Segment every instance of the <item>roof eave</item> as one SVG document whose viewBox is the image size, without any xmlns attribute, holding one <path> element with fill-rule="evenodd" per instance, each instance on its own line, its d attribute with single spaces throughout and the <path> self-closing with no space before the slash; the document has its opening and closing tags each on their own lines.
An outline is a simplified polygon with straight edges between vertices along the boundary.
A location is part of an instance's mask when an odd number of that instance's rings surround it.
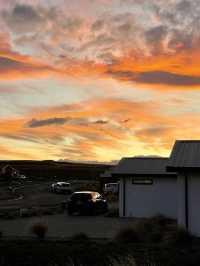
<svg viewBox="0 0 200 266">
<path fill-rule="evenodd" d="M 167 174 L 160 173 L 162 174 L 153 173 L 149 174 L 145 173 L 139 173 L 141 174 L 137 173 L 112 173 L 112 177 L 116 177 L 117 178 L 121 177 L 125 178 L 136 177 L 167 177 L 172 178 L 177 177 L 177 174 L 175 173 L 165 173 Z"/>
<path fill-rule="evenodd" d="M 177 166 L 167 166 L 166 169 L 167 172 L 175 172 L 188 171 L 192 171 L 190 170 L 195 171 L 200 171 L 200 166 L 198 167 L 191 167 Z"/>
</svg>

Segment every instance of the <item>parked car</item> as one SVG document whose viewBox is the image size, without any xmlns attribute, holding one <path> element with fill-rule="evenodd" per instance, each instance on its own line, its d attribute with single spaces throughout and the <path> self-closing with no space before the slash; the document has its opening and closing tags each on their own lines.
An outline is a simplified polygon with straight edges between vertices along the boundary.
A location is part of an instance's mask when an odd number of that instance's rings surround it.
<svg viewBox="0 0 200 266">
<path fill-rule="evenodd" d="M 71 215 L 74 213 L 77 213 L 81 215 L 87 214 L 85 215 L 93 215 L 99 213 L 103 213 L 107 211 L 108 210 L 108 206 L 107 202 L 102 195 L 97 192 L 91 191 L 81 191 L 79 192 L 74 192 L 71 196 L 67 203 L 67 206 L 68 214 Z"/>
<path fill-rule="evenodd" d="M 106 183 L 104 186 L 104 192 L 105 194 L 110 193 L 117 194 L 119 191 L 119 183 Z"/>
<path fill-rule="evenodd" d="M 51 191 L 57 193 L 62 193 L 71 194 L 72 192 L 72 187 L 70 183 L 66 182 L 56 182 L 58 183 L 53 183 L 51 186 Z"/>
</svg>

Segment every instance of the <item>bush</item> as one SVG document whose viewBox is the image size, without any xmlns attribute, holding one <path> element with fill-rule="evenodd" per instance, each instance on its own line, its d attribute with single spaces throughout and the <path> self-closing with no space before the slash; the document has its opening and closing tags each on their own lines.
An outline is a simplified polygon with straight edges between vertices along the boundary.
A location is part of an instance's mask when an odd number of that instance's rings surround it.
<svg viewBox="0 0 200 266">
<path fill-rule="evenodd" d="M 133 257 L 129 255 L 130 256 L 126 256 L 122 259 L 118 259 L 117 261 L 117 259 L 112 257 L 108 257 L 108 262 L 110 266 L 125 266 L 123 265 L 130 266 L 136 266 L 136 263 L 134 257 Z"/>
<path fill-rule="evenodd" d="M 136 243 L 140 242 L 140 238 L 138 233 L 134 228 L 130 227 L 129 228 L 125 228 L 119 231 L 117 235 L 116 234 L 115 239 L 117 242 L 124 243 Z"/>
<path fill-rule="evenodd" d="M 76 241 L 80 242 L 85 241 L 89 241 L 90 240 L 87 234 L 80 232 L 80 233 L 73 235 L 71 239 L 72 241 Z"/>
<path fill-rule="evenodd" d="M 44 239 L 48 230 L 48 226 L 44 223 L 42 222 L 38 222 L 34 224 L 33 224 L 31 228 L 31 232 L 35 235 L 40 239 Z"/>
<path fill-rule="evenodd" d="M 151 219 L 146 219 L 148 220 L 141 221 L 137 223 L 136 227 L 135 227 L 141 242 L 156 243 L 161 242 L 163 234 L 164 229 L 159 224 L 155 224 L 153 220 Z"/>
<path fill-rule="evenodd" d="M 194 237 L 185 229 L 181 227 L 176 227 L 172 228 L 172 230 L 165 233 L 163 241 L 168 244 L 181 245 L 179 244 L 183 245 L 190 244 Z"/>
<path fill-rule="evenodd" d="M 164 228 L 171 224 L 175 224 L 175 220 L 172 219 L 160 214 L 156 215 L 150 218 L 151 223 L 153 224 L 161 227 Z"/>
<path fill-rule="evenodd" d="M 174 220 L 164 217 L 166 216 L 161 215 L 157 215 L 153 217 L 148 219 L 142 219 L 144 220 L 138 222 L 136 226 L 136 231 L 137 231 L 140 238 L 141 242 L 152 243 L 158 243 L 162 242 L 163 238 L 164 238 L 166 233 L 170 231 L 170 227 L 176 225 L 174 221 Z"/>
</svg>

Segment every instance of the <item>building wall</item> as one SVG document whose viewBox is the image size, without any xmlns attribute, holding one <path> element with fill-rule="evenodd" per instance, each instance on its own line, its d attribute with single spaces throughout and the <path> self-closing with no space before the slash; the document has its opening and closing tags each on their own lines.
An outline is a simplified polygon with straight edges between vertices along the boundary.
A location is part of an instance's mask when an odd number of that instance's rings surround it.
<svg viewBox="0 0 200 266">
<path fill-rule="evenodd" d="M 188 215 L 189 219 L 188 224 L 188 228 L 190 232 L 198 236 L 200 236 L 200 174 L 191 173 L 189 174 L 188 175 Z"/>
<path fill-rule="evenodd" d="M 185 191 L 185 179 L 184 175 L 180 174 L 179 174 L 177 178 L 177 190 L 178 196 L 177 194 L 178 202 L 178 224 L 183 227 L 187 226 L 186 225 L 186 219 L 185 202 L 185 196 L 186 198 Z"/>
<path fill-rule="evenodd" d="M 125 198 L 125 217 L 151 217 L 158 214 L 162 214 L 169 217 L 177 219 L 177 182 L 176 178 L 168 178 L 162 177 L 160 178 L 153 178 L 153 185 L 138 185 L 132 184 L 132 178 L 126 178 L 125 191 L 126 191 Z M 120 216 L 123 216 L 123 180 L 121 179 L 120 185 L 119 206 L 119 210 Z"/>
<path fill-rule="evenodd" d="M 119 216 L 122 217 L 123 217 L 123 184 L 125 180 L 121 178 L 120 180 L 119 187 Z"/>
</svg>

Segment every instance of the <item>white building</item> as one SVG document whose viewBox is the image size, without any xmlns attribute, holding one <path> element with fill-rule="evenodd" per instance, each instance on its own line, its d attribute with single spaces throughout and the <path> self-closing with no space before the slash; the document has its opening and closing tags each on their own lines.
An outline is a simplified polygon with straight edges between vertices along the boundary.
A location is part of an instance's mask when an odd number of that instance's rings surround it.
<svg viewBox="0 0 200 266">
<path fill-rule="evenodd" d="M 177 213 L 178 223 L 186 228 L 195 235 L 200 236 L 200 141 L 176 141 L 169 159 L 167 170 L 170 171 L 177 171 L 177 178 L 178 200 L 178 206 Z"/>
<path fill-rule="evenodd" d="M 112 176 L 120 180 L 119 207 L 119 213 L 121 217 L 151 217 L 158 214 L 162 214 L 168 217 L 177 219 L 177 181 L 176 174 L 171 172 L 166 172 L 166 167 L 168 162 L 168 158 L 150 157 L 135 157 L 131 158 L 123 158 L 115 168 L 112 172 Z"/>
<path fill-rule="evenodd" d="M 200 140 L 178 140 L 174 146 L 170 158 L 148 157 L 141 157 L 123 158 L 115 168 L 111 172 L 111 176 L 120 180 L 119 207 L 119 211 L 120 217 L 151 217 L 158 214 L 162 214 L 168 217 L 177 219 L 179 225 L 183 226 L 196 236 L 200 236 Z"/>
</svg>

